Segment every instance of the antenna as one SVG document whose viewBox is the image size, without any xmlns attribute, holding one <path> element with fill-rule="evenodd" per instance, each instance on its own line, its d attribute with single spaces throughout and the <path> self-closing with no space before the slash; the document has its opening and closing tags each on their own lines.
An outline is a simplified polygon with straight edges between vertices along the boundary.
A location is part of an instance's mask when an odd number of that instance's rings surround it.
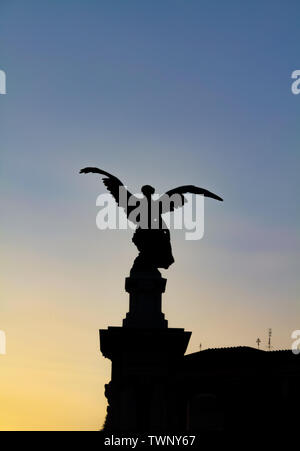
<svg viewBox="0 0 300 451">
<path fill-rule="evenodd" d="M 260 338 L 257 338 L 256 342 L 257 344 L 257 345 L 258 350 L 261 342 Z"/>
<path fill-rule="evenodd" d="M 268 341 L 268 350 L 270 351 L 272 347 L 271 342 L 272 333 L 272 329 L 270 328 L 269 327 L 268 334 L 268 338 L 269 336 Z"/>
</svg>

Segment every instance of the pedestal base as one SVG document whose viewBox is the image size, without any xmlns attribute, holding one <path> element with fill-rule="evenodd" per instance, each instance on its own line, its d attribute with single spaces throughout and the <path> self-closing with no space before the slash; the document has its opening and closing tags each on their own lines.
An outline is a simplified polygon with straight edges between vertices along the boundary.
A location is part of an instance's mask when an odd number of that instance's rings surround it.
<svg viewBox="0 0 300 451">
<path fill-rule="evenodd" d="M 181 423 L 181 408 L 179 408 L 180 400 L 173 397 L 176 390 L 173 377 L 174 369 L 178 370 L 187 347 L 191 334 L 183 329 L 153 329 L 149 328 L 145 329 L 118 327 L 108 327 L 108 330 L 100 330 L 100 347 L 103 355 L 112 360 L 112 380 L 106 387 L 106 395 L 109 403 L 105 427 L 107 431 L 132 431 L 141 432 L 146 431 L 179 430 Z M 173 414 L 178 408 L 178 416 Z"/>
<path fill-rule="evenodd" d="M 165 290 L 167 279 L 162 278 L 158 270 L 157 274 L 142 272 L 127 277 L 125 283 L 125 289 L 129 294 L 129 311 L 123 321 L 123 327 L 142 328 L 168 328 L 168 323 L 162 312 L 162 294 Z"/>
<path fill-rule="evenodd" d="M 110 431 L 148 432 L 153 431 L 180 430 L 182 425 L 180 418 L 184 409 L 179 407 L 180 401 L 174 376 L 182 362 L 191 334 L 183 329 L 168 328 L 168 323 L 165 319 L 161 309 L 162 299 L 162 294 L 165 290 L 166 279 L 162 278 L 159 271 L 142 272 L 138 271 L 131 271 L 130 277 L 126 278 L 125 288 L 129 295 L 129 311 L 123 321 L 123 327 L 110 327 L 106 330 L 100 330 L 100 347 L 103 355 L 112 361 L 112 378 L 105 391 L 109 403 L 105 426 L 105 430 Z M 178 415 L 174 414 L 178 410 Z"/>
</svg>

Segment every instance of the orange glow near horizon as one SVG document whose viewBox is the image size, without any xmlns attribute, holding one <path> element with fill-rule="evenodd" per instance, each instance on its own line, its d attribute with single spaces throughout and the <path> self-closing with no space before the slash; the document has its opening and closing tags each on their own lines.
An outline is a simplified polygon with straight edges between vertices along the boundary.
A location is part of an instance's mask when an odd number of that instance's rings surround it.
<svg viewBox="0 0 300 451">
<path fill-rule="evenodd" d="M 98 329 L 120 324 L 128 308 L 128 297 L 124 290 L 123 271 L 120 266 L 113 265 L 113 255 L 106 268 L 99 262 L 90 263 L 90 270 L 81 262 L 73 263 L 70 273 L 67 265 L 63 272 L 61 262 L 44 258 L 41 263 L 40 256 L 24 252 L 23 261 L 20 256 L 11 254 L 7 262 L 11 277 L 6 277 L 6 306 L 2 313 L 1 322 L 5 327 L 7 342 L 7 354 L 0 357 L 0 381 L 1 385 L 0 406 L 0 430 L 99 430 L 104 422 L 106 410 L 106 400 L 104 396 L 104 384 L 110 380 L 110 361 L 102 357 L 99 348 Z M 225 279 L 214 286 L 211 280 L 199 280 L 198 288 L 192 271 L 186 272 L 179 259 L 176 267 L 169 272 L 166 292 L 163 297 L 163 309 L 169 322 L 169 327 L 182 327 L 193 332 L 187 352 L 197 352 L 201 341 L 203 349 L 210 347 L 246 345 L 255 346 L 256 330 L 264 331 L 270 312 L 262 307 L 259 323 L 255 312 L 246 309 L 248 295 L 243 294 L 245 303 L 239 303 L 240 287 L 233 290 L 224 286 Z M 288 337 L 281 336 L 280 340 L 288 345 Z M 98 278 L 101 266 L 104 277 Z M 13 265 L 18 260 L 19 269 Z M 97 259 L 97 249 L 93 255 Z"/>
</svg>

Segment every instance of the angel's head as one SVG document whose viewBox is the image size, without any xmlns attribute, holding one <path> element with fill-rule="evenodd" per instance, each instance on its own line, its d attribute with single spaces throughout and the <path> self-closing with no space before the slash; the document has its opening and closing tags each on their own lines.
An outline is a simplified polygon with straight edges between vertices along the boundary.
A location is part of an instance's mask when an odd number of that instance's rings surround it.
<svg viewBox="0 0 300 451">
<path fill-rule="evenodd" d="M 153 193 L 154 195 L 155 190 L 152 186 L 148 185 L 144 185 L 143 187 L 142 185 L 141 191 L 144 195 L 146 197 L 150 197 Z"/>
</svg>

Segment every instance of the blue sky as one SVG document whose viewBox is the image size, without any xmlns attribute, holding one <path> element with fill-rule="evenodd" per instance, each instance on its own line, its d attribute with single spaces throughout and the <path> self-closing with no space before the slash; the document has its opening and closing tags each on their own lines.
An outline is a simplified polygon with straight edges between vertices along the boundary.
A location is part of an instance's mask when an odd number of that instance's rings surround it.
<svg viewBox="0 0 300 451">
<path fill-rule="evenodd" d="M 126 165 L 136 165 L 141 169 L 155 160 L 161 169 L 160 183 L 162 187 L 191 180 L 195 183 L 205 183 L 222 191 L 228 200 L 234 196 L 236 207 L 244 214 L 260 214 L 273 223 L 274 207 L 279 208 L 285 223 L 294 224 L 295 215 L 289 205 L 296 191 L 297 159 L 297 124 L 299 108 L 298 97 L 290 95 L 291 73 L 297 67 L 299 2 L 252 2 L 242 6 L 239 2 L 192 2 L 81 1 L 21 2 L 3 2 L 1 30 L 2 51 L 1 62 L 7 73 L 9 95 L 3 100 L 6 150 L 19 161 L 24 153 L 28 162 L 37 158 L 54 161 L 57 154 L 65 154 L 65 160 L 71 165 L 78 153 L 81 160 L 103 163 L 124 178 L 127 174 Z M 140 184 L 149 175 L 139 171 L 134 181 L 129 173 L 129 182 Z M 28 189 L 36 190 L 36 184 L 29 184 Z M 103 154 L 110 153 L 108 161 Z"/>
<path fill-rule="evenodd" d="M 128 305 L 123 288 L 124 277 L 128 272 L 136 251 L 130 242 L 130 232 L 100 232 L 95 226 L 97 195 L 105 190 L 96 178 L 79 176 L 77 171 L 86 165 L 98 166 L 116 175 L 136 193 L 145 182 L 154 185 L 159 193 L 182 184 L 194 184 L 209 189 L 225 198 L 223 204 L 208 200 L 205 205 L 205 238 L 197 243 L 185 242 L 183 233 L 175 232 L 173 239 L 175 264 L 168 272 L 168 288 L 165 298 L 165 310 L 172 326 L 193 330 L 190 351 L 195 351 L 202 340 L 204 347 L 245 344 L 254 346 L 258 334 L 263 340 L 269 326 L 274 328 L 274 346 L 289 347 L 291 330 L 299 328 L 299 215 L 298 200 L 300 96 L 291 94 L 291 73 L 299 68 L 300 6 L 299 1 L 156 1 L 2 0 L 0 8 L 0 68 L 7 73 L 7 96 L 0 96 L 2 240 L 5 260 L 5 295 L 2 305 L 0 329 L 8 330 L 16 344 L 24 332 L 22 322 L 15 328 L 16 312 L 31 312 L 26 326 L 33 329 L 44 320 L 45 342 L 50 346 L 53 324 L 43 316 L 55 306 L 57 318 L 67 317 L 73 311 L 68 331 L 74 337 L 82 330 L 85 349 L 96 349 L 88 361 L 92 368 L 96 360 L 102 365 L 93 333 L 97 328 L 120 323 Z M 30 335 L 33 368 L 38 360 L 35 344 L 40 336 Z M 62 332 L 60 346 L 64 360 L 71 346 Z M 19 360 L 18 350 L 6 358 Z"/>
</svg>

